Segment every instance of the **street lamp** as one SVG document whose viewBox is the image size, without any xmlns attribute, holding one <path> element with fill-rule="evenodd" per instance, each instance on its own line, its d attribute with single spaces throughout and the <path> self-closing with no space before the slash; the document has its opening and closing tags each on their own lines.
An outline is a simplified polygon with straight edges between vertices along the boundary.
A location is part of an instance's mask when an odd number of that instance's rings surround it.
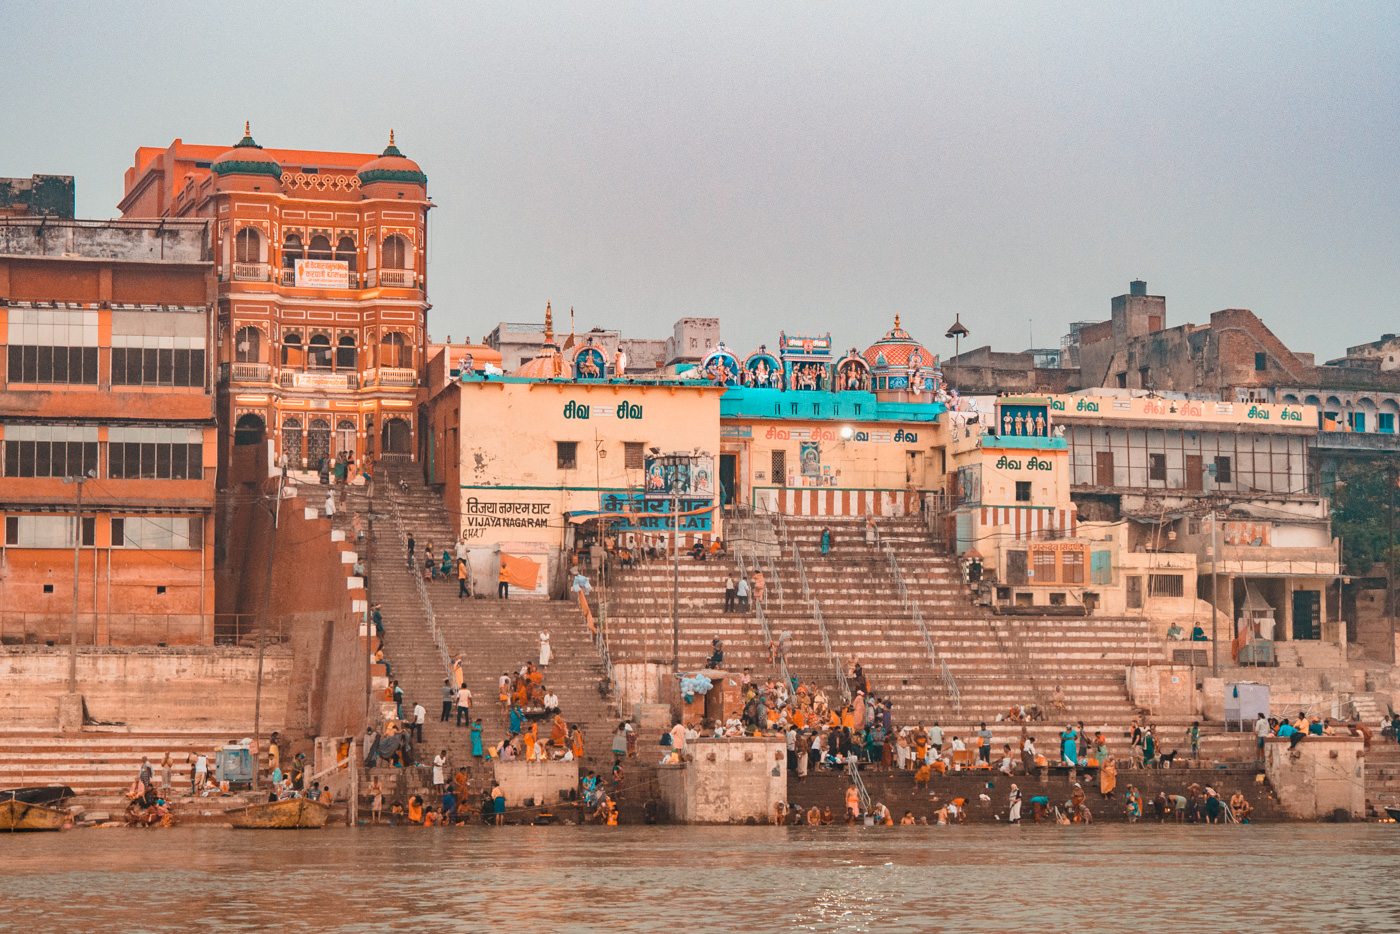
<svg viewBox="0 0 1400 934">
<path fill-rule="evenodd" d="M 77 484 L 75 519 L 74 517 L 74 564 L 73 587 L 73 605 L 69 648 L 68 695 L 76 695 L 77 691 L 76 669 L 79 601 L 80 559 L 80 549 L 82 542 L 82 500 L 83 486 L 87 481 L 96 477 L 96 470 L 89 470 L 84 474 L 74 477 L 64 477 L 63 484 Z"/>
<path fill-rule="evenodd" d="M 959 352 L 959 344 L 961 336 L 969 336 L 969 330 L 960 323 L 960 314 L 955 313 L 955 322 L 946 332 L 945 337 L 954 339 L 955 343 L 955 354 L 954 359 L 957 359 Z"/>
</svg>

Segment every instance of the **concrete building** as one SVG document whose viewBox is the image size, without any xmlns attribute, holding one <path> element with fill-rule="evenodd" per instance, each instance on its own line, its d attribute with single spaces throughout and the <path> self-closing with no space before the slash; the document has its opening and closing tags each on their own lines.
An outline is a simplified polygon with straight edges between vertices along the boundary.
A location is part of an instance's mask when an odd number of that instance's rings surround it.
<svg viewBox="0 0 1400 934">
<path fill-rule="evenodd" d="M 427 338 L 426 248 L 428 201 L 425 174 L 391 142 L 381 155 L 261 148 L 248 133 L 232 147 L 187 144 L 178 139 L 165 149 L 142 147 L 127 172 L 121 209 L 125 217 L 211 218 L 218 287 L 217 347 L 221 466 L 229 462 L 229 447 L 273 440 L 274 456 L 314 468 L 321 458 L 347 451 L 362 459 L 380 453 L 417 453 L 415 415 Z"/>
<path fill-rule="evenodd" d="M 73 176 L 34 175 L 29 178 L 0 178 L 0 217 L 49 217 L 65 219 L 75 219 L 75 186 Z"/>
<path fill-rule="evenodd" d="M 209 223 L 201 219 L 154 221 L 88 221 L 25 217 L 0 220 L 0 332 L 6 335 L 7 351 L 0 363 L 0 444 L 3 448 L 0 505 L 5 530 L 0 561 L 0 642 L 68 642 L 76 603 L 78 639 L 82 644 L 211 644 L 215 638 L 213 570 L 216 427 L 213 372 L 215 267 Z"/>
<path fill-rule="evenodd" d="M 719 343 L 719 320 L 715 318 L 685 318 L 676 321 L 672 337 L 661 339 L 623 337 L 621 330 L 593 327 L 584 332 L 575 332 L 571 319 L 569 336 L 559 340 L 561 349 L 567 351 L 591 340 L 604 351 L 609 368 L 614 367 L 618 352 L 625 354 L 626 372 L 635 375 L 659 375 L 667 367 L 698 363 Z M 511 374 L 538 356 L 545 339 L 545 323 L 501 321 L 487 334 L 483 343 L 500 354 L 504 371 Z"/>
</svg>

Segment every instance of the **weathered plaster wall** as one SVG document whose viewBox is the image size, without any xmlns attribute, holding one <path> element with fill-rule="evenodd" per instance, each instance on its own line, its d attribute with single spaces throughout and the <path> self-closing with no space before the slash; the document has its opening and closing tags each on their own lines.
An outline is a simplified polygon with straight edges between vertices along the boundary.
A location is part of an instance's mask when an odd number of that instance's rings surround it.
<svg viewBox="0 0 1400 934">
<path fill-rule="evenodd" d="M 559 761 L 537 762 L 513 761 L 507 762 L 497 761 L 494 765 L 495 780 L 501 785 L 507 807 L 526 806 L 527 800 L 541 806 L 555 806 L 562 800 L 561 794 L 566 795 L 578 786 L 579 772 L 577 761 Z"/>
<path fill-rule="evenodd" d="M 1288 739 L 1266 739 L 1266 774 L 1276 790 L 1278 799 L 1290 816 L 1301 819 L 1329 819 L 1341 813 L 1354 820 L 1365 817 L 1365 763 L 1362 739 L 1345 736 L 1333 737 L 1307 737 L 1290 752 Z"/>
<path fill-rule="evenodd" d="M 83 695 L 89 718 L 141 730 L 228 730 L 233 737 L 251 733 L 257 678 L 256 649 L 227 647 L 152 647 L 80 648 L 77 660 L 78 692 Z M 67 647 L 17 646 L 0 648 L 0 719 L 13 726 L 52 728 L 57 721 L 59 698 L 67 692 L 68 656 Z M 267 730 L 278 729 L 285 716 L 287 692 L 293 661 L 289 651 L 273 646 L 265 655 L 261 719 Z"/>
<path fill-rule="evenodd" d="M 727 738 L 701 738 L 687 745 L 687 759 L 683 764 L 663 766 L 658 770 L 661 796 L 672 821 L 687 823 L 738 823 L 751 819 L 764 823 L 771 817 L 775 803 L 786 800 L 786 748 L 782 739 L 758 737 Z"/>
</svg>

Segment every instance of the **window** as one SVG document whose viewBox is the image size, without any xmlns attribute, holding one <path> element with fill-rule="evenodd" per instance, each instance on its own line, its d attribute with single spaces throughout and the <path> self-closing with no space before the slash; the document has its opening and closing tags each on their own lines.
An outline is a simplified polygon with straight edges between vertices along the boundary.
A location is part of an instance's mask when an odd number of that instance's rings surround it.
<svg viewBox="0 0 1400 934">
<path fill-rule="evenodd" d="M 258 328 L 249 326 L 240 328 L 235 335 L 235 362 L 242 363 L 256 363 L 261 362 L 261 349 L 262 335 Z"/>
<path fill-rule="evenodd" d="M 83 476 L 89 471 L 96 471 L 98 466 L 98 429 L 94 427 L 48 426 L 8 426 L 5 431 L 4 450 L 4 475 L 8 477 L 37 477 L 59 478 Z"/>
<path fill-rule="evenodd" d="M 1255 354 L 1255 372 L 1264 372 L 1267 368 L 1267 354 L 1263 352 L 1259 352 Z"/>
<path fill-rule="evenodd" d="M 1142 584 L 1142 580 L 1141 576 L 1132 575 L 1126 578 L 1126 604 L 1128 609 L 1140 609 L 1143 607 Z"/>
<path fill-rule="evenodd" d="M 201 517 L 183 517 L 167 516 L 135 517 L 115 517 L 111 518 L 111 547 L 116 548 L 131 548 L 151 550 L 184 550 L 203 547 L 203 521 Z"/>
<path fill-rule="evenodd" d="M 98 339 L 97 310 L 46 309 L 11 306 L 8 315 L 8 378 L 9 382 L 79 384 L 97 385 Z"/>
<path fill-rule="evenodd" d="M 344 335 L 339 338 L 336 350 L 336 368 L 347 370 L 355 370 L 357 365 L 357 351 L 354 336 Z"/>
<path fill-rule="evenodd" d="M 1017 502 L 1029 502 L 1031 499 L 1031 481 L 1015 481 L 1015 498 Z"/>
<path fill-rule="evenodd" d="M 300 332 L 284 332 L 283 337 L 282 358 L 281 362 L 284 367 L 293 367 L 300 368 L 304 362 L 304 353 L 302 345 L 302 338 Z"/>
<path fill-rule="evenodd" d="M 1366 415 L 1364 411 L 1356 411 L 1348 413 L 1348 421 L 1350 429 L 1355 432 L 1366 432 Z"/>
<path fill-rule="evenodd" d="M 238 231 L 235 242 L 235 262 L 242 263 L 261 263 L 261 238 L 258 231 L 251 227 L 245 227 Z"/>
<path fill-rule="evenodd" d="M 407 243 L 402 236 L 395 235 L 385 238 L 382 249 L 382 266 L 388 269 L 406 269 L 410 268 L 408 261 L 409 254 Z"/>
<path fill-rule="evenodd" d="M 307 258 L 315 260 L 328 260 L 332 259 L 332 252 L 329 240 L 326 236 L 320 235 L 315 235 L 308 244 Z"/>
<path fill-rule="evenodd" d="M 379 365 L 383 367 L 400 368 L 412 368 L 412 349 L 409 345 L 405 335 L 399 332 L 390 332 L 383 335 L 381 340 Z"/>
<path fill-rule="evenodd" d="M 111 383 L 115 386 L 152 386 L 203 387 L 205 383 L 205 352 L 202 338 L 165 338 L 154 336 L 117 338 L 113 336 L 114 345 L 120 340 L 128 346 L 113 346 L 111 353 Z"/>
<path fill-rule="evenodd" d="M 44 549 L 73 548 L 73 517 L 60 515 L 10 515 L 6 517 L 5 542 L 7 546 Z M 95 540 L 95 518 L 85 516 L 82 520 L 82 546 L 93 547 Z"/>
<path fill-rule="evenodd" d="M 1061 583 L 1076 584 L 1084 583 L 1084 552 L 1080 550 L 1069 550 L 1061 552 Z"/>
<path fill-rule="evenodd" d="M 283 251 L 283 268 L 288 269 L 294 269 L 296 260 L 304 257 L 302 240 L 298 233 L 288 232 L 285 237 Z"/>
<path fill-rule="evenodd" d="M 1395 429 L 1395 417 L 1394 413 L 1378 413 L 1378 431 L 1382 433 L 1394 433 Z"/>
<path fill-rule="evenodd" d="M 1155 597 L 1182 597 L 1184 592 L 1183 583 L 1183 575 L 1177 574 L 1151 574 L 1149 580 L 1149 595 Z"/>
<path fill-rule="evenodd" d="M 557 452 L 557 468 L 563 470 L 577 469 L 577 442 L 556 442 Z"/>
<path fill-rule="evenodd" d="M 770 459 L 772 483 L 776 486 L 781 486 L 786 484 L 786 452 L 783 450 L 772 450 Z"/>
<path fill-rule="evenodd" d="M 332 363 L 332 351 L 330 345 L 330 338 L 322 333 L 311 336 L 309 348 L 309 369 L 331 369 Z"/>
<path fill-rule="evenodd" d="M 353 274 L 356 270 L 357 253 L 354 241 L 349 236 L 343 236 L 338 239 L 335 258 L 339 261 L 346 262 L 348 271 Z"/>
<path fill-rule="evenodd" d="M 1032 582 L 1038 584 L 1045 584 L 1057 582 L 1056 563 L 1056 552 L 1049 550 L 1037 549 L 1032 551 L 1033 563 L 1033 569 Z"/>
<path fill-rule="evenodd" d="M 1166 458 L 1165 454 L 1153 453 L 1149 455 L 1149 480 L 1165 482 L 1167 470 L 1166 465 Z"/>
<path fill-rule="evenodd" d="M 624 469 L 644 469 L 644 442 L 624 442 Z"/>
<path fill-rule="evenodd" d="M 1217 483 L 1231 483 L 1231 458 L 1227 456 L 1219 456 L 1215 457 L 1216 478 Z"/>
<path fill-rule="evenodd" d="M 115 479 L 203 479 L 203 456 L 202 430 L 194 428 L 113 427 L 108 431 L 108 476 Z"/>
</svg>

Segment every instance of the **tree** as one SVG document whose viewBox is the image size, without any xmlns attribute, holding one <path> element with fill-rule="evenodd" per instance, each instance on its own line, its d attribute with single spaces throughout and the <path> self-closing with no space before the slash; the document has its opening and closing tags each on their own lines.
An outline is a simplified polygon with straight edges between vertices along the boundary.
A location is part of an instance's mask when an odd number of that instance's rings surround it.
<svg viewBox="0 0 1400 934">
<path fill-rule="evenodd" d="M 1397 468 L 1395 464 L 1384 465 L 1368 463 L 1345 465 L 1338 473 L 1332 496 L 1332 533 L 1342 538 L 1342 561 L 1344 573 L 1354 576 L 1366 576 L 1384 572 L 1388 557 L 1392 573 L 1400 566 L 1400 551 L 1391 540 L 1397 502 Z"/>
</svg>

